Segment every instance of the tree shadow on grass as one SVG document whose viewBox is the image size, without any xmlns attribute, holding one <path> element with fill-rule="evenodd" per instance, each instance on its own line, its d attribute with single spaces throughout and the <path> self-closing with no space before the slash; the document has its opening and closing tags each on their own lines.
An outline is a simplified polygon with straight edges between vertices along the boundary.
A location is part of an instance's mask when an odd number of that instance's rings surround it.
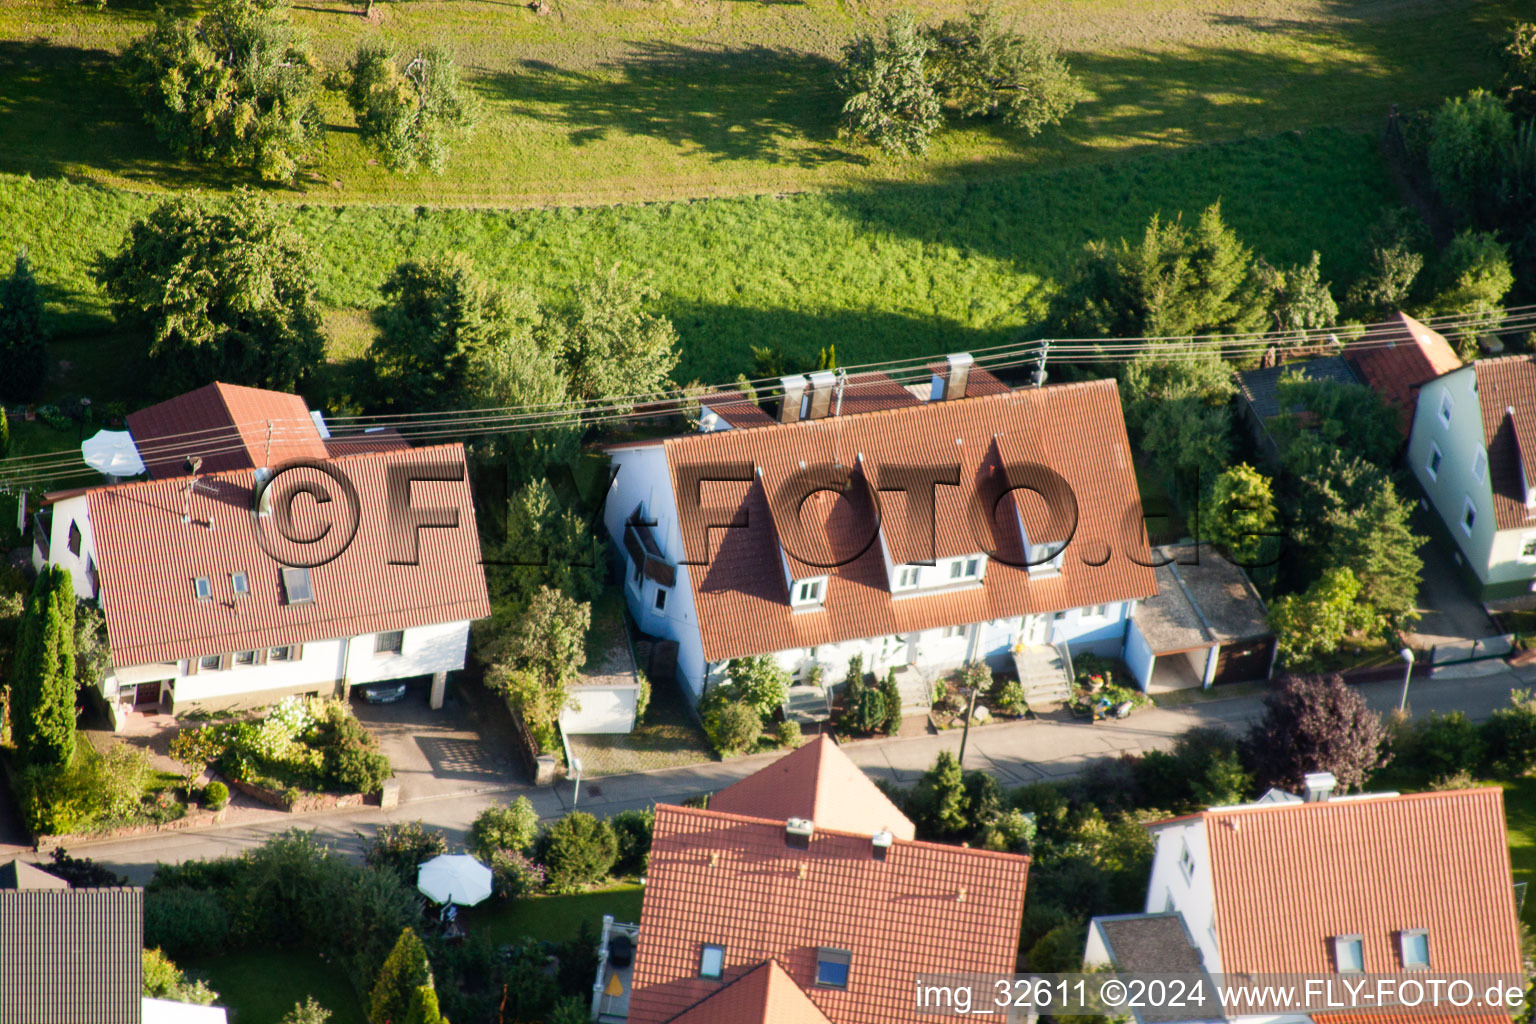
<svg viewBox="0 0 1536 1024">
<path fill-rule="evenodd" d="M 583 146 L 618 134 L 650 136 L 719 161 L 748 160 L 812 167 L 839 162 L 863 164 L 867 159 L 836 144 L 836 115 L 841 105 L 833 82 L 834 62 L 823 56 L 761 46 L 726 48 L 686 46 L 669 43 L 637 42 L 634 55 L 592 73 L 557 68 L 544 62 L 526 61 L 519 73 L 482 71 L 475 84 L 488 99 L 512 103 L 519 114 L 565 126 L 573 143 Z"/>
</svg>

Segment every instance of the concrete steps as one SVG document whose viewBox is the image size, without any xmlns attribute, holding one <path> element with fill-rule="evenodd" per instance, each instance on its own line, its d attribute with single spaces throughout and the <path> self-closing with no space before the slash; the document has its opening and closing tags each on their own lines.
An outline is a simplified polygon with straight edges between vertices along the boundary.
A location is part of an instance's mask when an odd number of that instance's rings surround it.
<svg viewBox="0 0 1536 1024">
<path fill-rule="evenodd" d="M 1066 661 L 1061 651 L 1055 646 L 1027 646 L 1023 651 L 1014 653 L 1014 663 L 1028 703 L 1033 707 L 1045 705 L 1066 703 L 1071 697 L 1071 678 Z"/>
</svg>

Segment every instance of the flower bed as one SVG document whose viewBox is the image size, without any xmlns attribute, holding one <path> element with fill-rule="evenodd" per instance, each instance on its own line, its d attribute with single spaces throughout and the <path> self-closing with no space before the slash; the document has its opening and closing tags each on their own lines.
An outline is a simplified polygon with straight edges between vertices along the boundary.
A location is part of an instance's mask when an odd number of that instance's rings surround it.
<svg viewBox="0 0 1536 1024">
<path fill-rule="evenodd" d="M 35 836 L 65 835 L 90 836 L 163 825 L 183 817 L 188 811 L 175 792 L 176 777 L 155 770 L 142 750 L 118 741 L 99 752 L 84 734 L 77 734 L 75 755 L 66 767 L 11 767 L 7 770 L 27 828 Z"/>
<path fill-rule="evenodd" d="M 1130 678 L 1120 662 L 1091 655 L 1082 655 L 1077 659 L 1072 697 L 1067 705 L 1074 716 L 1097 720 L 1107 717 L 1123 717 L 1143 707 L 1151 705 L 1152 701 L 1144 692 L 1118 682 L 1123 678 Z"/>
<path fill-rule="evenodd" d="M 376 792 L 393 773 L 376 740 L 340 701 L 290 697 L 267 709 L 265 716 L 183 730 L 172 742 L 171 756 L 188 767 L 193 778 L 211 762 L 234 788 L 267 804 L 289 810 L 312 809 L 335 805 L 316 798 L 323 793 L 355 795 Z"/>
</svg>

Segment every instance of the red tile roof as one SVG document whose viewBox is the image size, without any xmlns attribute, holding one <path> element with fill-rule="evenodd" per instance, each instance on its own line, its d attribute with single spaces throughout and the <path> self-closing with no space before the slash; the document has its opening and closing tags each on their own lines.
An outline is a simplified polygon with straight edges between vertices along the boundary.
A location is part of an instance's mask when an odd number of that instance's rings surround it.
<svg viewBox="0 0 1536 1024">
<path fill-rule="evenodd" d="M 1392 1010 L 1372 1009 L 1355 1012 L 1315 1013 L 1310 1015 L 1315 1024 L 1508 1024 L 1511 1018 L 1508 1014 L 1493 1012 L 1438 1013 L 1409 1010 Z"/>
<path fill-rule="evenodd" d="M 1536 467 L 1536 356 L 1521 355 L 1478 361 L 1473 364 L 1486 444 L 1496 525 L 1500 529 L 1523 528 L 1533 521 L 1522 483 L 1522 467 L 1529 463 Z M 1527 478 L 1536 487 L 1536 472 Z"/>
<path fill-rule="evenodd" d="M 403 450 L 411 447 L 410 442 L 394 428 L 343 434 L 334 434 L 323 441 L 326 452 L 332 458 L 341 456 L 375 452 L 383 452 Z"/>
<path fill-rule="evenodd" d="M 1332 937 L 1340 935 L 1361 935 L 1366 973 L 1394 973 L 1399 970 L 1398 931 L 1428 928 L 1431 964 L 1438 973 L 1517 972 L 1522 965 L 1501 789 L 1484 789 L 1215 810 L 1202 813 L 1211 857 L 1221 969 L 1226 973 L 1332 973 Z"/>
<path fill-rule="evenodd" d="M 832 1024 L 826 1016 L 776 961 L 769 960 L 716 990 L 714 994 L 671 1020 L 670 1024 Z"/>
<path fill-rule="evenodd" d="M 914 825 L 827 735 L 819 735 L 804 746 L 714 795 L 708 805 L 713 811 L 781 820 L 804 818 L 812 821 L 819 827 L 868 836 L 888 828 L 897 838 L 914 839 Z"/>
<path fill-rule="evenodd" d="M 1426 382 L 1463 365 L 1454 350 L 1444 337 L 1406 314 L 1398 313 L 1392 322 L 1395 329 L 1347 346 L 1344 352 L 1362 381 L 1398 410 L 1400 432 L 1406 437 L 1411 430 L 1418 388 Z"/>
<path fill-rule="evenodd" d="M 677 495 L 687 491 L 682 476 L 689 468 L 736 463 L 759 468 L 755 483 L 706 485 L 702 502 L 722 508 L 698 513 L 679 508 L 706 660 L 729 658 L 1146 597 L 1156 593 L 1155 571 L 1131 558 L 1150 561 L 1126 430 L 1113 380 L 1036 388 L 831 419 L 669 439 L 664 443 Z M 1004 476 L 1003 465 L 1024 456 L 1061 475 L 1075 497 L 1077 522 L 1060 574 L 1034 573 L 991 559 L 982 584 L 892 601 L 879 541 L 869 543 L 877 523 L 896 558 L 906 560 L 936 547 L 939 558 L 992 550 L 1018 564 L 1024 557 L 1010 499 L 1003 502 L 996 517 L 969 514 L 971 499 L 1022 481 Z M 792 612 L 783 576 L 780 537 L 766 498 L 802 464 L 854 466 L 864 459 L 848 497 L 821 496 L 809 504 L 813 536 L 818 530 L 837 559 L 852 559 L 831 571 L 822 611 Z M 878 520 L 863 504 L 870 499 L 861 479 L 878 481 L 882 467 L 960 465 L 960 487 L 936 486 L 933 535 L 909 521 L 900 492 L 881 492 Z M 1048 520 L 1043 498 L 1030 494 L 1021 501 L 1032 529 Z M 705 523 L 728 521 L 733 513 L 747 528 L 707 530 Z M 809 558 L 815 547 L 789 542 Z M 1064 517 L 1071 501 L 1055 502 Z"/>
<path fill-rule="evenodd" d="M 217 382 L 130 414 L 127 418 L 128 429 L 152 478 L 184 475 L 187 457 L 202 457 L 201 473 L 270 466 L 297 457 L 325 458 L 328 451 L 303 399 L 296 395 Z"/>
<path fill-rule="evenodd" d="M 724 982 L 732 982 L 772 958 L 831 1021 L 841 1024 L 883 1024 L 912 1018 L 914 973 L 1013 972 L 1028 868 L 1028 857 L 896 839 L 883 860 L 874 859 L 870 837 L 819 828 L 805 849 L 788 846 L 784 822 L 659 804 L 638 939 L 629 1012 L 629 1024 L 663 1024 L 720 991 L 722 983 L 698 978 L 701 943 L 724 946 Z M 831 947 L 851 953 L 847 990 L 815 986 L 817 947 Z"/>
<path fill-rule="evenodd" d="M 856 415 L 899 408 L 909 408 L 924 404 L 925 399 L 920 398 L 890 375 L 875 370 L 847 375 L 840 411 L 834 394 L 827 417 Z M 733 427 L 740 428 L 776 425 L 778 419 L 739 391 L 725 391 L 705 396 L 700 400 Z M 965 397 L 976 397 L 1009 392 L 1009 387 L 985 369 L 973 366 L 970 370 Z M 932 364 L 926 368 L 933 373 L 947 373 L 947 364 Z M 926 380 L 915 386 L 926 389 L 930 383 Z M 770 392 L 768 401 L 777 401 Z"/>
<path fill-rule="evenodd" d="M 458 528 L 419 530 L 419 565 L 390 565 L 387 556 L 386 470 L 389 465 L 464 460 L 461 444 L 335 458 L 330 464 L 355 485 L 361 511 L 355 538 L 337 558 L 310 570 L 314 599 L 312 603 L 286 604 L 281 581 L 282 565 L 259 546 L 252 514 L 252 473 L 247 470 L 200 476 L 190 501 L 191 524 L 181 522 L 186 478 L 155 480 L 92 489 L 87 496 L 113 665 L 122 667 L 480 618 L 490 614 L 469 481 L 413 483 L 412 506 L 459 508 Z M 310 534 L 330 519 L 329 512 L 309 523 L 306 498 L 293 503 L 298 529 Z M 251 594 L 238 598 L 232 595 L 230 573 L 246 572 Z M 197 601 L 192 581 L 199 576 L 211 580 L 213 600 Z M 335 492 L 335 486 L 313 470 L 293 469 L 297 481 L 315 480 Z"/>
</svg>

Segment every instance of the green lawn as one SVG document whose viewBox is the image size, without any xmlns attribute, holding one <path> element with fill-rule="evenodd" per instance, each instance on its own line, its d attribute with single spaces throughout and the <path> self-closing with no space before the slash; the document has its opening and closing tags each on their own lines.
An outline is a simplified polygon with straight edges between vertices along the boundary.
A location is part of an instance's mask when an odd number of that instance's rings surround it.
<svg viewBox="0 0 1536 1024">
<path fill-rule="evenodd" d="M 1509 844 L 1515 882 L 1526 882 L 1529 888 L 1536 889 L 1536 778 L 1527 777 L 1503 786 Z M 1528 894 L 1521 917 L 1527 927 L 1536 927 L 1536 899 Z"/>
<path fill-rule="evenodd" d="M 311 996 L 331 1011 L 330 1024 L 367 1024 L 365 1015 L 343 971 L 308 952 L 258 952 L 236 954 L 185 963 L 181 965 L 191 973 L 204 978 L 219 995 L 218 1005 L 230 1008 L 232 1024 L 277 1024 L 295 1003 Z"/>
<path fill-rule="evenodd" d="M 562 941 L 575 937 L 582 921 L 588 922 L 596 935 L 600 933 L 604 914 L 610 914 L 619 922 L 635 923 L 639 920 L 644 887 L 632 884 L 622 884 L 603 889 L 574 895 L 540 896 L 507 904 L 487 904 L 463 911 L 460 919 L 472 934 L 483 934 L 496 944 L 510 942 L 522 936 L 548 941 Z"/>
<path fill-rule="evenodd" d="M 350 112 L 334 92 L 326 97 L 326 151 L 292 195 L 366 201 L 472 205 L 589 204 L 905 182 L 986 181 L 1014 171 L 1074 166 L 1124 152 L 1164 149 L 1320 125 L 1377 126 L 1393 101 L 1409 109 L 1493 80 L 1497 37 L 1524 6 L 1520 0 L 1446 0 L 1396 3 L 1293 0 L 1080 0 L 1006 5 L 1020 29 L 1048 38 L 1066 51 L 1091 94 L 1065 125 L 1032 140 L 990 123 L 944 132 L 922 160 L 899 160 L 837 138 L 834 64 L 843 42 L 903 7 L 930 21 L 958 12 L 964 0 L 871 0 L 855 5 L 821 0 L 557 0 L 544 18 L 509 0 L 422 0 L 381 3 L 373 23 L 349 0 L 305 0 L 293 11 L 327 69 L 339 69 L 364 39 L 442 42 L 454 49 L 485 109 L 483 124 L 440 177 L 407 178 L 387 173 L 357 138 Z M 71 0 L 6 0 L 0 17 L 0 171 L 81 178 L 135 188 L 230 185 L 240 177 L 186 165 L 168 155 L 121 89 L 114 54 L 147 28 L 156 5 L 143 0 L 110 0 L 100 8 Z M 204 6 L 194 0 L 162 4 L 179 13 Z"/>
</svg>

